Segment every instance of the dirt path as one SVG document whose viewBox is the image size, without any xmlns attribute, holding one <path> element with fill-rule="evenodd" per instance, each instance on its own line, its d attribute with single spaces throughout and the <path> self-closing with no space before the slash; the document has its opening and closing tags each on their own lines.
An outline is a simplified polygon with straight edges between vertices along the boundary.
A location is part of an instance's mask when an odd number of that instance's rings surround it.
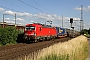
<svg viewBox="0 0 90 60">
<path fill-rule="evenodd" d="M 35 51 L 36 51 L 49 46 L 56 43 L 61 42 L 67 41 L 71 38 L 61 38 L 63 39 L 58 39 L 49 41 L 45 41 L 37 43 L 27 44 L 19 44 L 8 46 L 4 46 L 0 47 L 0 60 L 9 60 L 7 59 L 11 60 L 21 55 L 27 54 L 32 52 Z"/>
</svg>

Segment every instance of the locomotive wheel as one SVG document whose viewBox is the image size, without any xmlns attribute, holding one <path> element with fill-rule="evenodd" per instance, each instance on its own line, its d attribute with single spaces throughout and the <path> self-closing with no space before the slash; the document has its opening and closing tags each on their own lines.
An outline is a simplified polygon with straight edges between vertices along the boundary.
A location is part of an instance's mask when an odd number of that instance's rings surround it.
<svg viewBox="0 0 90 60">
<path fill-rule="evenodd" d="M 34 42 L 37 43 L 38 41 L 38 39 L 35 39 Z"/>
</svg>

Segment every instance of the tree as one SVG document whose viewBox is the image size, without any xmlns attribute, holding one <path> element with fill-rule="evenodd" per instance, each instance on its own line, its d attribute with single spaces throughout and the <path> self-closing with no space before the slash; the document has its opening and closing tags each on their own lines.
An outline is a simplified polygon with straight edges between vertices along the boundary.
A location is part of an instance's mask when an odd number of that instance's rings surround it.
<svg viewBox="0 0 90 60">
<path fill-rule="evenodd" d="M 89 27 L 88 33 L 90 36 L 90 29 Z"/>
<path fill-rule="evenodd" d="M 88 30 L 86 29 L 82 30 L 81 29 L 81 34 L 88 34 Z"/>
<path fill-rule="evenodd" d="M 6 27 L 4 28 L 0 27 L 0 41 L 1 45 L 12 44 L 16 43 L 17 38 L 19 31 L 14 27 Z"/>
</svg>

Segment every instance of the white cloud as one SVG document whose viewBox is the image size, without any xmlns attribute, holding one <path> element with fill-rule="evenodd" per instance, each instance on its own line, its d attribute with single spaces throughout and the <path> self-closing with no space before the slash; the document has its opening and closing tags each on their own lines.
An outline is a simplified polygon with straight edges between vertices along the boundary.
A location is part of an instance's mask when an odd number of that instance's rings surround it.
<svg viewBox="0 0 90 60">
<path fill-rule="evenodd" d="M 43 13 L 45 14 L 38 13 L 40 14 L 34 14 L 33 17 L 42 19 L 47 20 L 53 20 L 52 16 L 48 14 Z"/>
<path fill-rule="evenodd" d="M 14 12 L 10 10 L 6 11 L 5 10 L 4 14 L 7 14 L 15 16 L 16 13 L 16 20 L 18 21 L 16 21 L 19 25 L 20 22 L 20 24 L 24 24 L 29 23 L 30 19 L 32 23 L 33 22 L 39 22 L 36 20 L 40 20 L 39 23 L 42 23 L 46 21 L 44 20 L 49 21 L 47 20 L 53 21 L 53 23 L 52 21 L 53 25 L 57 26 L 61 26 L 62 18 L 62 16 L 59 16 L 55 14 L 47 14 L 45 13 L 33 14 L 25 12 Z M 5 21 L 9 23 L 15 23 L 15 21 L 14 17 L 11 22 L 11 20 L 12 16 L 11 18 L 9 17 L 4 19 L 6 20 Z M 66 21 L 70 20 L 70 17 L 63 16 L 63 20 Z M 73 17 L 75 18 L 72 19 L 76 20 L 80 20 L 80 18 Z M 1 8 L 3 9 L 0 9 L 1 10 L 3 11 L 5 9 Z M 88 11 L 90 7 L 90 6 L 88 6 Z M 76 9 L 80 10 L 78 7 Z M 27 21 L 28 22 L 25 21 L 26 19 Z M 28 17 L 28 18 L 27 19 L 27 17 Z M 41 20 L 42 20 L 42 21 L 41 22 Z M 67 26 L 68 26 L 68 25 L 67 24 Z"/>
<path fill-rule="evenodd" d="M 22 21 L 26 21 L 24 19 L 18 18 L 16 20 L 18 20 L 22 22 Z M 15 20 L 15 19 L 14 19 L 14 20 Z"/>
<path fill-rule="evenodd" d="M 33 23 L 35 21 L 31 20 L 30 22 Z"/>
<path fill-rule="evenodd" d="M 0 11 L 4 11 L 4 9 L 0 7 Z"/>
<path fill-rule="evenodd" d="M 52 14 L 52 15 L 44 13 L 42 15 L 41 13 L 37 14 L 32 14 L 24 12 L 20 13 L 22 12 L 17 12 L 9 11 L 5 11 L 4 14 L 9 14 L 14 16 L 16 13 L 16 16 L 25 17 L 30 17 L 37 18 L 37 20 L 41 19 L 45 20 L 58 21 L 58 20 L 61 21 L 62 19 L 62 17 L 60 16 L 55 15 L 57 14 Z M 63 20 L 69 20 L 71 18 L 67 17 L 63 17 Z M 26 21 L 24 19 L 18 18 L 16 19 L 20 21 Z M 74 18 L 75 20 L 79 20 L 79 18 Z"/>
<path fill-rule="evenodd" d="M 44 14 L 46 13 L 42 14 L 36 14 L 32 15 L 35 16 L 33 17 L 38 19 L 36 20 L 43 19 L 41 20 L 45 20 L 48 21 L 46 20 L 51 20 L 52 21 L 52 25 L 55 26 L 60 26 L 58 27 L 62 26 L 62 16 L 59 16 L 55 14 L 52 15 L 48 14 Z M 70 17 L 63 16 L 63 20 L 64 22 L 63 23 L 65 27 L 71 27 L 69 26 L 70 22 L 69 24 Z M 73 17 L 73 20 L 80 20 L 80 18 Z M 67 24 L 65 23 L 68 22 Z M 34 20 L 33 19 L 33 21 L 34 21 Z M 46 21 L 44 21 L 44 22 L 45 22 Z M 49 23 L 48 22 L 48 24 L 49 24 Z"/>
<path fill-rule="evenodd" d="M 10 18 L 4 18 L 4 20 L 10 20 Z"/>
<path fill-rule="evenodd" d="M 73 20 L 80 20 L 80 18 L 75 18 L 74 16 Z"/>
<path fill-rule="evenodd" d="M 22 12 L 15 12 L 17 16 L 19 16 L 30 17 L 32 16 L 32 14 L 24 12 L 20 13 Z"/>
<path fill-rule="evenodd" d="M 55 14 L 53 16 L 52 14 L 53 20 L 62 20 L 62 17 L 58 16 Z"/>
<path fill-rule="evenodd" d="M 4 14 L 15 15 L 16 13 L 16 16 L 28 17 L 31 17 L 32 15 L 32 14 L 24 12 L 20 13 L 22 12 L 15 12 L 8 10 L 10 11 L 5 11 Z"/>
<path fill-rule="evenodd" d="M 6 21 L 4 22 L 11 23 L 16 23 L 13 21 Z"/>
<path fill-rule="evenodd" d="M 87 11 L 90 11 L 90 6 L 88 6 L 87 9 Z"/>
<path fill-rule="evenodd" d="M 4 21 L 8 23 L 15 23 L 15 22 L 12 18 L 12 20 L 9 18 L 4 18 Z"/>
<path fill-rule="evenodd" d="M 15 13 L 11 11 L 5 11 L 4 14 L 15 15 Z"/>
<path fill-rule="evenodd" d="M 70 17 L 63 17 L 64 20 L 70 20 Z"/>
<path fill-rule="evenodd" d="M 25 20 L 20 18 L 16 18 L 16 20 L 21 21 L 25 21 Z M 10 20 L 11 22 L 10 18 L 4 18 L 4 20 L 8 20 L 9 21 Z M 13 22 L 15 19 L 12 19 Z"/>
<path fill-rule="evenodd" d="M 4 21 L 8 23 L 15 23 L 15 19 L 12 19 L 12 20 L 9 18 L 4 18 Z M 20 21 L 21 22 L 25 22 L 25 20 L 20 18 L 18 18 L 17 17 L 16 22 Z"/>
<path fill-rule="evenodd" d="M 55 14 L 52 15 L 43 13 L 44 14 L 39 13 L 41 14 L 34 14 L 33 17 L 36 18 L 41 19 L 54 21 L 55 20 L 62 20 L 62 17 L 58 16 Z"/>
<path fill-rule="evenodd" d="M 88 11 L 90 11 L 90 6 L 86 6 L 88 7 L 83 7 L 83 10 Z M 81 10 L 81 7 L 75 7 L 74 10 Z"/>
<path fill-rule="evenodd" d="M 39 22 L 37 21 L 34 20 L 39 20 L 41 19 L 43 23 L 44 20 L 44 23 L 46 19 L 46 21 L 50 20 L 53 21 L 53 23 L 53 25 L 57 26 L 61 26 L 60 22 L 62 21 L 62 16 L 59 16 L 55 14 L 52 15 L 43 13 L 44 14 L 39 13 L 41 14 L 34 14 L 33 15 L 31 14 L 30 16 L 28 12 L 26 15 L 23 15 L 26 13 L 19 13 L 16 15 L 20 16 L 28 16 L 26 17 L 32 16 L 32 17 L 37 19 L 33 20 L 30 21 L 33 22 Z M 25 22 L 25 17 L 24 19 L 20 18 L 16 18 L 16 19 L 18 23 L 21 22 L 19 23 L 24 22 Z M 63 20 L 65 21 L 70 20 L 70 17 L 65 17 L 64 15 Z M 6 11 L 6 13 L 13 15 L 14 15 L 14 12 L 10 11 Z M 76 20 L 80 20 L 80 18 L 73 17 L 75 18 L 72 19 Z M 10 18 L 5 19 L 7 20 L 10 20 Z M 15 21 L 11 21 L 13 24 L 14 22 Z M 54 23 L 54 22 L 58 22 L 56 23 Z M 13 20 L 15 20 L 14 18 Z M 28 19 L 27 21 L 29 21 Z M 18 21 L 19 21 L 20 22 L 18 22 Z M 40 21 L 40 23 L 41 23 L 41 22 Z M 10 22 L 10 21 L 9 21 L 9 22 Z"/>
<path fill-rule="evenodd" d="M 75 7 L 74 10 L 81 10 L 81 8 L 77 7 Z"/>
<path fill-rule="evenodd" d="M 33 16 L 34 18 L 38 18 L 46 20 L 51 20 L 55 19 L 51 16 L 53 15 L 42 13 L 44 14 L 38 13 L 40 14 L 34 14 Z"/>
<path fill-rule="evenodd" d="M 21 23 L 17 23 L 21 25 L 23 24 Z"/>
</svg>

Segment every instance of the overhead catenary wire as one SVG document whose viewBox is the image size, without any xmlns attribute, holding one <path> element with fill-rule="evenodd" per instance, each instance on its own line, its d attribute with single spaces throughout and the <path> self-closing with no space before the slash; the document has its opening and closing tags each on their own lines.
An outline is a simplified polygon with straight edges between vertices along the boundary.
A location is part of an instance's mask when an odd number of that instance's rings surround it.
<svg viewBox="0 0 90 60">
<path fill-rule="evenodd" d="M 34 6 L 32 6 L 32 5 L 25 2 L 21 0 L 16 0 L 28 6 L 33 8 L 46 14 L 50 14 Z M 23 13 L 23 12 L 15 10 L 15 9 L 2 6 L 0 6 L 10 10 L 16 11 L 16 14 L 18 12 Z M 11 6 L 16 6 L 16 5 L 12 3 L 11 2 L 9 3 L 13 5 Z M 41 8 L 42 6 L 36 2 L 36 4 L 40 6 Z M 46 9 L 45 7 L 44 9 Z M 21 7 L 20 6 L 20 8 L 21 8 Z"/>
<path fill-rule="evenodd" d="M 44 12 L 46 11 L 40 10 L 40 9 L 29 4 L 23 1 L 19 0 L 16 1 L 18 1 L 31 7 L 35 9 L 44 13 L 48 14 L 50 13 Z M 12 10 L 18 12 L 23 13 L 23 12 L 15 10 L 15 9 L 2 6 L 0 7 L 4 7 L 4 8 Z M 42 6 L 36 2 L 32 0 L 30 1 L 32 1 L 38 5 L 39 6 L 47 10 L 47 9 Z M 7 3 L 13 4 L 11 5 L 14 6 L 18 7 L 18 6 L 10 2 L 7 1 Z M 22 7 L 19 6 L 21 9 Z M 51 14 L 53 14 L 52 12 Z M 48 9 L 48 11 L 49 11 L 49 10 Z"/>
<path fill-rule="evenodd" d="M 44 13 L 47 13 L 43 11 L 38 8 L 31 5 L 27 3 L 20 0 L 17 0 L 20 2 L 24 4 L 28 5 L 28 6 L 33 8 Z"/>
<path fill-rule="evenodd" d="M 23 13 L 20 11 L 14 10 L 14 9 L 3 6 L 0 6 L 1 7 L 11 10 L 18 12 L 19 12 Z"/>
<path fill-rule="evenodd" d="M 44 11 L 39 9 L 39 8 L 33 6 L 23 1 L 19 0 L 16 0 L 18 1 L 31 7 L 37 10 L 48 14 L 48 13 Z M 8 3 L 12 5 L 13 6 L 19 7 L 25 9 L 23 7 L 17 6 L 17 5 L 12 3 L 8 1 L 5 3 Z M 47 10 L 47 9 L 42 6 L 36 2 L 32 0 L 30 0 L 39 6 Z M 5 8 L 16 11 L 17 10 L 12 9 L 14 8 L 3 7 Z M 19 10 L 18 12 L 20 12 Z M 5 0 L 3 0 L 3 1 L 4 1 Z M 1 7 L 2 7 L 2 6 L 1 5 Z M 49 11 L 49 10 L 48 9 L 48 11 Z"/>
<path fill-rule="evenodd" d="M 51 11 L 41 5 L 36 2 L 32 0 L 31 1 L 33 2 L 37 5 L 41 7 L 50 12 L 53 14 Z"/>
<path fill-rule="evenodd" d="M 6 0 L 5 0 L 6 2 L 7 3 L 8 3 L 12 5 L 12 9 L 13 9 L 13 5 L 14 6 L 24 9 L 24 8 L 19 6 L 19 5 L 14 4 Z M 3 1 L 4 1 L 4 0 L 3 0 Z"/>
<path fill-rule="evenodd" d="M 33 6 L 27 3 L 20 0 L 18 0 L 18 1 L 27 5 L 35 9 L 44 13 L 49 14 L 41 10 L 40 9 Z M 3 6 L 0 6 L 1 7 L 14 11 L 23 13 L 23 12 L 15 10 L 15 9 Z M 12 5 L 16 6 L 16 5 L 11 3 Z M 8 3 L 9 3 L 9 2 L 8 1 Z M 21 7 L 20 6 L 20 8 L 21 8 Z"/>
<path fill-rule="evenodd" d="M 13 9 L 13 11 L 23 13 L 23 12 L 15 10 L 15 9 L 3 6 L 0 6 L 1 7 L 8 9 L 12 11 Z M 26 3 L 24 4 L 26 4 L 42 12 L 47 13 L 43 11 L 38 9 L 39 8 L 37 8 Z M 13 3 L 12 5 L 14 5 Z M 24 2 L 23 1 L 23 3 L 24 3 Z M 16 14 L 16 13 L 15 12 L 15 14 Z"/>
</svg>

